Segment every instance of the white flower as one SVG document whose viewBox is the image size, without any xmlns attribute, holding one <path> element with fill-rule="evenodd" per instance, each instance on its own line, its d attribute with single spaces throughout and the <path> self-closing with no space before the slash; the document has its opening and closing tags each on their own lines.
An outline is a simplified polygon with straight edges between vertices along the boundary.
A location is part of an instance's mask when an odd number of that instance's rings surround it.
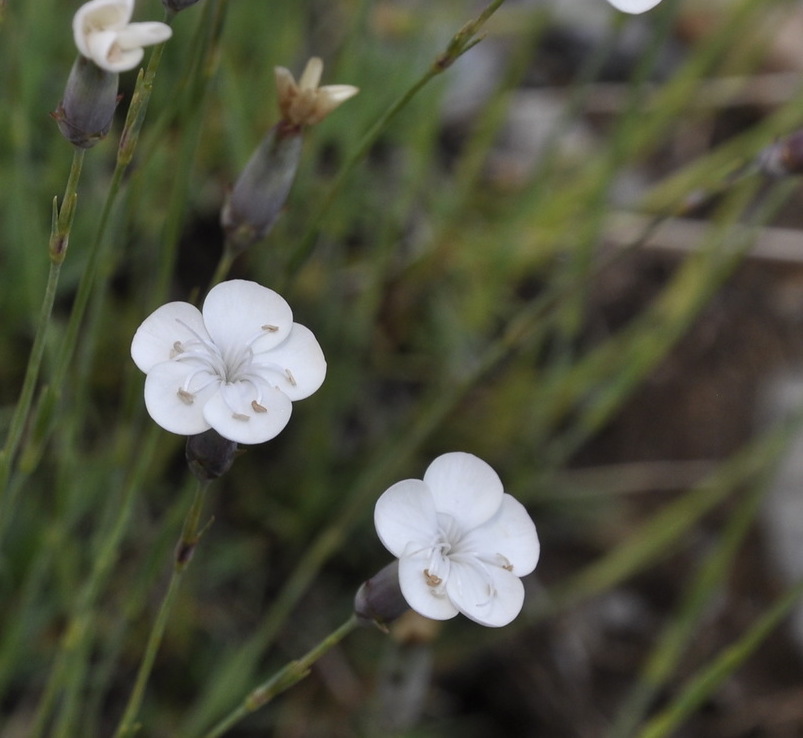
<svg viewBox="0 0 803 738">
<path fill-rule="evenodd" d="M 172 34 L 170 27 L 160 22 L 129 23 L 134 9 L 134 0 L 91 0 L 79 8 L 73 19 L 73 28 L 75 44 L 82 55 L 90 59 L 99 67 L 110 72 L 120 72 L 129 70 L 137 66 L 143 58 L 144 52 L 142 47 L 160 43 L 170 38 Z"/>
<path fill-rule="evenodd" d="M 213 428 L 224 438 L 243 444 L 261 443 L 275 437 L 289 421 L 293 401 L 303 399 L 317 390 L 325 377 L 326 363 L 320 346 L 310 330 L 292 321 L 292 311 L 286 301 L 275 292 L 251 281 L 232 280 L 216 285 L 207 295 L 202 312 L 189 303 L 173 302 L 160 307 L 141 324 L 132 341 L 131 354 L 136 365 L 147 374 L 144 393 L 147 410 L 155 422 L 168 431 L 183 435 L 194 435 Z"/>
<path fill-rule="evenodd" d="M 651 9 L 659 4 L 662 0 L 608 0 L 609 3 L 622 12 L 633 14 L 639 14 Z"/>
<path fill-rule="evenodd" d="M 323 69 L 323 62 L 319 57 L 313 57 L 308 62 L 298 84 L 289 70 L 283 67 L 275 67 L 275 75 L 280 111 L 284 120 L 291 124 L 300 126 L 313 125 L 321 121 L 336 108 L 344 102 L 358 93 L 360 89 L 351 85 L 330 85 L 319 87 Z"/>
<path fill-rule="evenodd" d="M 399 558 L 399 584 L 408 605 L 425 617 L 441 620 L 453 617 L 459 612 L 482 625 L 497 627 L 508 624 L 518 615 L 523 604 L 524 590 L 520 577 L 533 572 L 539 557 L 540 547 L 534 524 L 523 506 L 504 491 L 498 474 L 485 462 L 470 453 L 454 452 L 435 458 L 426 471 L 423 480 L 405 480 L 392 485 L 377 501 L 374 518 L 378 535 L 387 549 Z"/>
</svg>

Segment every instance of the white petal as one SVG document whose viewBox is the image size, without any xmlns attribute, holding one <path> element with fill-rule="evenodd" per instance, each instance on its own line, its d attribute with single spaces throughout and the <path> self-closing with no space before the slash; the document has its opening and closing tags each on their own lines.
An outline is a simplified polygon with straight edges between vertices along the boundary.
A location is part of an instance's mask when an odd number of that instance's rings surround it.
<svg viewBox="0 0 803 738">
<path fill-rule="evenodd" d="M 524 589 L 520 579 L 515 575 L 504 569 L 495 567 L 484 567 L 473 562 L 457 561 L 453 559 L 449 578 L 446 584 L 447 595 L 460 612 L 481 625 L 492 627 L 501 627 L 511 622 L 520 613 L 524 600 Z"/>
<path fill-rule="evenodd" d="M 304 326 L 294 323 L 289 338 L 277 347 L 254 356 L 254 365 L 265 367 L 264 375 L 266 380 L 277 387 L 293 401 L 303 399 L 314 393 L 322 384 L 326 374 L 326 362 L 321 348 L 313 333 Z M 262 339 L 254 345 L 261 345 Z"/>
<path fill-rule="evenodd" d="M 161 43 L 169 39 L 172 35 L 172 31 L 170 27 L 163 23 L 159 22 L 144 22 L 129 24 L 118 32 L 117 42 L 121 50 L 131 50 Z"/>
<path fill-rule="evenodd" d="M 157 364 L 170 360 L 175 354 L 174 342 L 196 340 L 193 331 L 206 340 L 210 340 L 203 323 L 201 313 L 191 304 L 184 302 L 172 302 L 160 307 L 144 321 L 136 332 L 131 345 L 131 356 L 140 370 L 147 373 Z"/>
<path fill-rule="evenodd" d="M 458 610 L 445 594 L 438 594 L 428 583 L 425 570 L 428 564 L 428 555 L 423 553 L 411 556 L 402 556 L 399 561 L 399 582 L 402 593 L 409 606 L 421 615 L 436 620 L 445 620 L 457 616 Z"/>
<path fill-rule="evenodd" d="M 85 42 L 87 51 L 86 55 L 98 66 L 107 71 L 119 71 L 112 68 L 115 66 L 108 61 L 116 42 L 117 35 L 116 31 L 108 30 L 110 31 L 98 31 L 87 35 Z"/>
<path fill-rule="evenodd" d="M 311 57 L 308 62 L 299 81 L 298 87 L 302 90 L 315 90 L 319 84 L 323 69 L 323 63 L 321 59 L 317 57 Z"/>
<path fill-rule="evenodd" d="M 252 281 L 242 280 L 230 280 L 214 286 L 207 296 L 202 309 L 205 326 L 217 346 L 225 353 L 227 348 L 238 351 L 247 344 L 258 338 L 258 343 L 254 344 L 254 350 L 262 352 L 278 345 L 288 338 L 292 325 L 292 310 L 286 301 L 277 293 Z"/>
<path fill-rule="evenodd" d="M 385 491 L 377 501 L 374 513 L 374 521 L 377 533 L 384 546 L 395 556 L 401 557 L 411 542 L 420 542 L 419 547 L 430 547 L 438 536 L 437 515 L 432 497 L 427 485 L 420 480 L 409 479 L 398 482 Z"/>
<path fill-rule="evenodd" d="M 133 11 L 134 0 L 91 0 L 80 7 L 73 17 L 73 26 L 74 40 L 79 51 L 83 55 L 91 59 L 92 55 L 88 46 L 88 37 L 94 33 L 106 30 L 118 30 L 126 25 L 130 19 Z"/>
<path fill-rule="evenodd" d="M 114 46 L 103 62 L 99 59 L 93 59 L 96 64 L 107 71 L 119 73 L 133 69 L 140 64 L 144 56 L 144 52 L 142 48 L 137 48 L 126 50 Z"/>
<path fill-rule="evenodd" d="M 144 395 L 146 407 L 153 420 L 164 429 L 180 435 L 193 435 L 209 429 L 210 425 L 204 418 L 203 410 L 205 405 L 217 392 L 218 382 L 210 383 L 203 389 L 195 394 L 194 399 L 182 398 L 178 393 L 195 367 L 186 362 L 166 361 L 151 368 L 146 377 Z"/>
<path fill-rule="evenodd" d="M 356 95 L 359 91 L 358 87 L 351 85 L 340 84 L 324 86 L 320 88 L 319 93 L 325 96 L 328 102 L 336 106 Z"/>
<path fill-rule="evenodd" d="M 633 14 L 639 14 L 651 9 L 659 4 L 662 0 L 608 0 L 609 3 L 617 9 L 623 12 Z"/>
<path fill-rule="evenodd" d="M 505 494 L 500 508 L 496 515 L 485 523 L 469 532 L 460 540 L 458 550 L 463 551 L 473 551 L 485 561 L 492 565 L 513 567 L 509 570 L 518 577 L 531 573 L 538 562 L 540 551 L 540 546 L 534 523 L 523 505 L 509 495 Z"/>
<path fill-rule="evenodd" d="M 460 452 L 446 453 L 435 459 L 425 472 L 424 481 L 431 489 L 437 511 L 451 515 L 463 531 L 468 531 L 490 519 L 498 510 L 502 502 L 503 486 L 497 474 L 486 462 L 471 454 Z"/>
<path fill-rule="evenodd" d="M 220 392 L 216 393 L 205 405 L 203 411 L 206 422 L 222 436 L 232 441 L 248 445 L 262 443 L 278 435 L 288 423 L 292 412 L 292 403 L 283 393 L 274 388 L 269 388 L 260 396 L 259 410 L 251 404 L 256 396 L 254 388 L 250 384 L 239 382 L 232 385 L 223 385 Z"/>
</svg>

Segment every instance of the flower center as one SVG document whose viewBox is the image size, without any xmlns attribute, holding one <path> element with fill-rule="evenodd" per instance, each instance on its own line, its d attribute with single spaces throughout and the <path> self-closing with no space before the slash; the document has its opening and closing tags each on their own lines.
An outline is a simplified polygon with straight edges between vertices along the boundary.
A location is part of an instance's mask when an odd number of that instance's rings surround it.
<svg viewBox="0 0 803 738">
<path fill-rule="evenodd" d="M 447 583 L 454 564 L 470 567 L 484 584 L 484 598 L 475 604 L 479 606 L 489 605 L 497 593 L 491 572 L 491 567 L 500 567 L 512 572 L 512 566 L 506 557 L 499 553 L 491 554 L 468 549 L 464 541 L 464 533 L 453 516 L 443 513 L 438 513 L 438 534 L 430 549 L 428 566 L 423 570 L 423 577 L 435 596 L 445 596 Z"/>
<path fill-rule="evenodd" d="M 267 413 L 267 408 L 262 404 L 263 393 L 271 387 L 263 375 L 265 369 L 280 369 L 271 365 L 254 364 L 253 343 L 266 333 L 275 332 L 278 327 L 271 325 L 263 325 L 258 333 L 240 346 L 227 346 L 222 350 L 213 342 L 205 338 L 184 322 L 179 320 L 180 324 L 193 335 L 191 340 L 175 341 L 171 353 L 171 359 L 192 364 L 195 368 L 186 377 L 177 391 L 179 398 L 187 404 L 193 404 L 196 395 L 215 383 L 221 386 L 221 394 L 235 419 L 246 421 L 250 419 L 250 412 Z M 292 375 L 287 372 L 288 381 L 294 382 Z"/>
</svg>

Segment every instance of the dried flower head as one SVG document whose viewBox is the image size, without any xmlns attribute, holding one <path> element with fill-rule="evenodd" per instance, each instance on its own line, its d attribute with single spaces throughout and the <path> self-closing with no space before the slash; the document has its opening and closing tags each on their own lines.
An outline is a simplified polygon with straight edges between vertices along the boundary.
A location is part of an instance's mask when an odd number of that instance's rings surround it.
<svg viewBox="0 0 803 738">
<path fill-rule="evenodd" d="M 319 57 L 313 57 L 308 62 L 298 84 L 289 70 L 283 67 L 275 67 L 275 74 L 279 106 L 284 123 L 294 126 L 307 126 L 316 124 L 322 120 L 341 104 L 358 93 L 358 88 L 351 85 L 331 85 L 319 87 L 323 69 L 323 62 Z"/>
</svg>

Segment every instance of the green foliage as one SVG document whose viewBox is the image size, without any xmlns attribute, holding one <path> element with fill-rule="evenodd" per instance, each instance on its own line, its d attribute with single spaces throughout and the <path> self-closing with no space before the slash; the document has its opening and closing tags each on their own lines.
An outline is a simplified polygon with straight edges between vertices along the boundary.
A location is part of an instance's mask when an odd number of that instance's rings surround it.
<svg viewBox="0 0 803 738">
<path fill-rule="evenodd" d="M 559 146 L 583 115 L 601 69 L 631 21 L 617 19 L 564 91 L 566 104 L 534 166 L 519 177 L 492 176 L 492 160 L 513 94 L 525 81 L 551 17 L 548 11 L 516 6 L 489 19 L 487 44 L 502 50 L 503 64 L 488 96 L 459 128 L 456 150 L 444 145 L 443 105 L 459 65 L 470 64 L 476 38 L 458 36 L 452 64 L 436 64 L 466 21 L 465 3 L 265 0 L 203 0 L 177 15 L 156 76 L 144 126 L 127 171 L 119 168 L 116 145 L 137 84 L 135 72 L 123 75 L 118 115 L 110 137 L 85 154 L 69 248 L 41 339 L 42 368 L 15 447 L 0 461 L 0 733 L 4 736 L 111 736 L 123 711 L 166 585 L 166 573 L 192 497 L 180 439 L 153 426 L 142 405 L 142 377 L 129 358 L 130 339 L 143 319 L 167 300 L 201 301 L 223 251 L 218 215 L 227 190 L 277 116 L 272 67 L 283 65 L 298 75 L 311 54 L 325 58 L 324 83 L 353 83 L 362 92 L 306 134 L 302 161 L 284 213 L 272 233 L 234 262 L 229 273 L 279 290 L 322 343 L 329 366 L 322 390 L 294 407 L 294 418 L 278 439 L 246 451 L 206 495 L 207 514 L 213 517 L 177 590 L 139 717 L 146 736 L 202 736 L 271 674 L 349 617 L 356 587 L 388 561 L 371 525 L 374 500 L 395 480 L 419 476 L 435 454 L 460 448 L 486 459 L 534 515 L 544 546 L 541 583 L 509 637 L 523 637 L 676 553 L 704 516 L 716 508 L 724 519 L 719 547 L 695 570 L 642 676 L 635 674 L 619 718 L 609 709 L 615 734 L 669 735 L 753 652 L 797 596 L 795 589 L 649 722 L 650 699 L 678 678 L 679 664 L 705 614 L 708 591 L 727 581 L 767 480 L 795 426 L 756 440 L 682 495 L 657 502 L 613 542 L 605 533 L 624 505 L 613 490 L 599 489 L 592 504 L 556 492 L 573 462 L 604 432 L 688 333 L 791 193 L 788 183 L 768 183 L 746 167 L 773 138 L 802 124 L 802 88 L 759 121 L 671 169 L 660 162 L 677 121 L 702 128 L 715 124 L 716 106 L 696 105 L 705 79 L 754 73 L 774 28 L 750 36 L 753 46 L 736 55 L 737 41 L 785 3 L 747 0 L 727 4 L 715 29 L 687 48 L 670 79 L 650 84 L 679 6 L 667 0 L 643 26 L 649 48 L 629 75 L 617 113 L 606 117 L 582 155 Z M 0 4 L 0 316 L 0 428 L 11 437 L 48 277 L 48 232 L 54 195 L 61 201 L 73 154 L 47 113 L 57 107 L 74 55 L 70 26 L 74 8 L 49 0 Z M 710 194 L 704 235 L 672 269 L 654 297 L 601 337 L 591 313 L 600 276 L 640 251 L 649 234 Z M 383 635 L 361 633 L 341 647 L 354 667 L 357 697 L 329 700 L 302 735 L 379 735 L 371 702 Z M 452 667 L 504 646 L 503 636 L 452 620 L 432 649 Z M 627 206 L 648 216 L 633 239 L 610 246 L 614 191 L 632 171 L 649 172 L 649 182 Z M 285 735 L 282 724 L 319 697 L 306 684 L 252 717 L 238 735 Z M 561 533 L 568 528 L 595 551 L 558 563 Z M 453 735 L 463 717 L 408 735 Z M 160 3 L 140 2 L 136 19 L 161 18 Z M 350 698 L 354 723 L 334 731 Z"/>
</svg>

